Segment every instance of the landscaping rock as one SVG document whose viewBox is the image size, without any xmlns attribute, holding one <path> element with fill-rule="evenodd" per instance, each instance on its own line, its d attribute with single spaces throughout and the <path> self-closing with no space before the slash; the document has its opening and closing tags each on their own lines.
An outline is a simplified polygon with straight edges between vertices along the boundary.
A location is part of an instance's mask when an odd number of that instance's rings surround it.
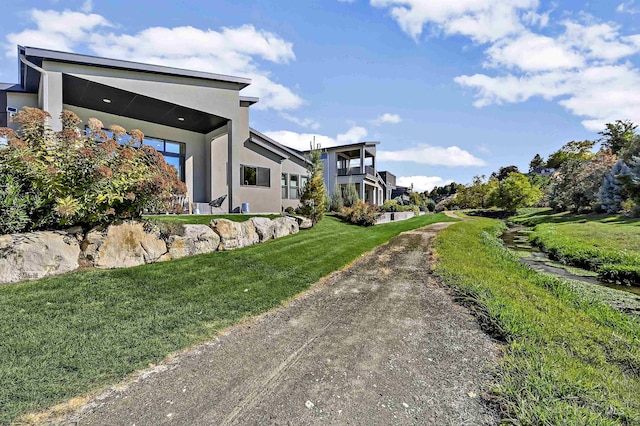
<svg viewBox="0 0 640 426">
<path fill-rule="evenodd" d="M 252 221 L 257 233 L 259 237 L 259 242 L 264 242 L 273 238 L 275 226 L 272 220 L 264 217 L 254 217 L 249 220 Z"/>
<path fill-rule="evenodd" d="M 146 232 L 141 222 L 127 222 L 122 224 L 109 226 L 106 231 L 100 228 L 95 228 L 89 231 L 82 242 L 83 262 L 86 266 L 94 266 L 98 268 L 118 268 L 135 266 L 158 261 L 167 251 L 166 243 L 160 238 L 158 231 Z"/>
<path fill-rule="evenodd" d="M 294 216 L 294 217 L 298 223 L 299 229 L 309 229 L 313 227 L 313 222 L 308 218 L 301 216 Z"/>
<path fill-rule="evenodd" d="M 229 250 L 249 246 L 259 242 L 260 238 L 252 221 L 250 220 L 241 223 L 235 222 L 225 219 L 214 219 L 211 223 L 211 228 L 220 236 L 220 250 Z"/>
<path fill-rule="evenodd" d="M 274 226 L 274 238 L 278 238 L 289 235 L 299 233 L 299 226 L 297 220 L 293 218 L 289 217 L 281 217 L 273 220 Z"/>
<path fill-rule="evenodd" d="M 168 238 L 167 244 L 170 258 L 175 259 L 188 256 L 212 252 L 217 250 L 220 244 L 220 237 L 212 229 L 205 225 L 184 225 L 184 236 L 173 235 Z"/>
<path fill-rule="evenodd" d="M 65 232 L 45 231 L 21 234 L 16 234 L 0 236 L 0 283 L 8 283 L 41 278 L 47 276 L 59 274 L 72 271 L 78 268 L 78 258 L 80 254 L 80 246 L 74 235 L 70 235 Z"/>
</svg>

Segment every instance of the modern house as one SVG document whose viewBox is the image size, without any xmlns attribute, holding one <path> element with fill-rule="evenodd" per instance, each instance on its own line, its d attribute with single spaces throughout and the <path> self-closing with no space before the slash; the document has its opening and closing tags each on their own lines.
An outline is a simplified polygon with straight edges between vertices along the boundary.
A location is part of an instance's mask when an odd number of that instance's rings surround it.
<svg viewBox="0 0 640 426">
<path fill-rule="evenodd" d="M 247 202 L 252 212 L 281 212 L 284 208 L 297 206 L 300 190 L 307 173 L 307 161 L 301 153 L 286 147 L 249 127 L 249 109 L 259 99 L 240 95 L 240 91 L 251 84 L 250 79 L 35 48 L 18 46 L 20 80 L 18 84 L 0 84 L 0 113 L 0 127 L 11 126 L 9 118 L 23 107 L 38 107 L 52 114 L 50 124 L 53 130 L 61 130 L 60 112 L 70 109 L 86 123 L 89 118 L 98 118 L 107 128 L 115 123 L 129 130 L 140 129 L 145 135 L 145 142 L 163 154 L 167 162 L 175 166 L 181 179 L 187 184 L 189 200 L 203 213 L 210 211 L 209 202 L 226 194 L 226 198 L 218 212 L 237 212 Z"/>
<path fill-rule="evenodd" d="M 328 195 L 331 197 L 336 190 L 342 191 L 347 185 L 353 183 L 361 199 L 368 203 L 381 206 L 385 200 L 386 187 L 385 183 L 376 170 L 376 148 L 379 142 L 362 142 L 358 143 L 327 148 L 323 148 L 322 158 L 324 163 L 323 177 Z"/>
<path fill-rule="evenodd" d="M 393 199 L 392 194 L 396 187 L 396 176 L 388 171 L 380 171 L 379 174 L 381 179 L 384 183 L 384 201 L 387 201 Z"/>
</svg>

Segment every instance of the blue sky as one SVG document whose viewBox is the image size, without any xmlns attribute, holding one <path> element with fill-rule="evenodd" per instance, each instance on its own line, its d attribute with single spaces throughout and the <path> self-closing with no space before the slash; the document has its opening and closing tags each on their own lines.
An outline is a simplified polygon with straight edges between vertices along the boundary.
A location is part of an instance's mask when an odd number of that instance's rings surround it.
<svg viewBox="0 0 640 426">
<path fill-rule="evenodd" d="M 324 146 L 368 140 L 380 140 L 378 169 L 396 173 L 401 183 L 423 190 L 451 180 L 467 184 L 475 174 L 489 174 L 500 166 L 514 164 L 525 170 L 535 153 L 546 156 L 571 139 L 594 139 L 604 123 L 625 118 L 640 123 L 640 0 L 591 1 L 499 0 L 270 0 L 217 1 L 21 0 L 5 4 L 1 32 L 0 82 L 17 82 L 16 43 L 20 44 L 251 77 L 255 83 L 243 94 L 260 96 L 262 101 L 251 110 L 251 125 L 286 144 L 305 149 L 313 136 Z"/>
</svg>

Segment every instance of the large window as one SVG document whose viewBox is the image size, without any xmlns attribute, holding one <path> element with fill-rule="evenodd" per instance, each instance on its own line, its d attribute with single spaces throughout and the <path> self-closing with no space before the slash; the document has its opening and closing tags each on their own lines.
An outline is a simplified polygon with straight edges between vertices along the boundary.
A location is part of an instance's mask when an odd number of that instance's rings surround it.
<svg viewBox="0 0 640 426">
<path fill-rule="evenodd" d="M 249 186 L 270 187 L 270 169 L 261 167 L 241 165 L 240 170 L 241 184 L 245 186 Z"/>
<path fill-rule="evenodd" d="M 290 190 L 290 199 L 299 199 L 300 196 L 299 191 L 299 175 L 290 175 L 290 180 L 289 178 L 290 184 L 289 186 Z"/>
<path fill-rule="evenodd" d="M 281 189 L 282 193 L 281 195 L 282 199 L 287 199 L 288 197 L 288 176 L 286 173 L 282 173 L 281 176 Z"/>
<path fill-rule="evenodd" d="M 154 147 L 158 152 L 162 154 L 167 164 L 174 166 L 176 169 L 179 177 L 182 182 L 185 182 L 185 145 L 186 144 L 157 138 L 145 137 L 142 144 Z M 131 136 L 128 133 L 120 137 L 117 142 L 121 145 L 125 145 L 131 140 Z M 113 138 L 113 133 L 108 130 L 103 129 L 108 138 Z M 88 125 L 85 129 L 88 135 L 89 133 Z"/>
</svg>

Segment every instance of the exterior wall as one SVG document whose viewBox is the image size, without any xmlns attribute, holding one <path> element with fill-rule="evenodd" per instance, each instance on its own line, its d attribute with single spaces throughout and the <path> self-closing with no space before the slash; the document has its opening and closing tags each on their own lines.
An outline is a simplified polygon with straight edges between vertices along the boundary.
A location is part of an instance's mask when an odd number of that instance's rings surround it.
<svg viewBox="0 0 640 426">
<path fill-rule="evenodd" d="M 308 176 L 308 172 L 305 165 L 302 161 L 287 159 L 282 162 L 282 169 L 280 174 L 278 174 L 277 178 L 279 193 L 283 210 L 289 207 L 296 208 L 300 205 L 299 199 L 290 199 L 290 192 L 288 199 L 282 199 L 281 195 L 281 190 L 282 188 L 280 184 L 281 174 L 285 173 L 288 175 L 293 175 Z"/>
<path fill-rule="evenodd" d="M 211 157 L 209 145 L 205 143 L 205 138 L 203 134 L 184 130 L 106 113 L 68 105 L 64 105 L 64 109 L 67 109 L 77 114 L 85 124 L 90 118 L 96 118 L 102 121 L 106 128 L 114 124 L 120 125 L 128 130 L 139 129 L 147 136 L 154 137 L 185 143 L 185 178 L 189 197 L 192 202 L 210 202 L 210 195 L 207 189 L 209 178 L 207 174 L 207 160 Z"/>
<path fill-rule="evenodd" d="M 6 105 L 2 106 L 0 101 L 0 107 L 3 109 L 0 111 L 0 115 L 8 119 L 8 115 L 6 112 L 6 107 L 14 107 L 19 110 L 26 106 L 27 107 L 38 107 L 38 99 L 37 94 L 26 93 L 12 92 L 6 92 Z M 7 123 L 6 127 L 8 127 L 16 129 L 16 125 L 11 123 Z M 2 119 L 0 118 L 0 127 L 4 126 L 2 124 Z M 2 95 L 0 92 L 0 98 Z"/>
<path fill-rule="evenodd" d="M 281 209 L 280 184 L 281 162 L 281 158 L 277 157 L 265 150 L 258 147 L 250 147 L 243 146 L 239 153 L 239 157 L 232 170 L 233 180 L 241 182 L 240 169 L 240 165 L 262 167 L 270 169 L 270 187 L 249 186 L 239 185 L 239 206 L 232 206 L 233 210 L 239 212 L 242 203 L 249 203 L 249 208 L 252 213 L 280 213 Z"/>
<path fill-rule="evenodd" d="M 229 164 L 228 159 L 229 137 L 226 126 L 216 131 L 207 134 L 204 140 L 209 141 L 210 149 L 210 163 L 208 168 L 210 184 L 210 199 L 213 200 L 224 195 L 228 195 L 220 209 L 213 209 L 217 212 L 229 212 Z"/>
</svg>

